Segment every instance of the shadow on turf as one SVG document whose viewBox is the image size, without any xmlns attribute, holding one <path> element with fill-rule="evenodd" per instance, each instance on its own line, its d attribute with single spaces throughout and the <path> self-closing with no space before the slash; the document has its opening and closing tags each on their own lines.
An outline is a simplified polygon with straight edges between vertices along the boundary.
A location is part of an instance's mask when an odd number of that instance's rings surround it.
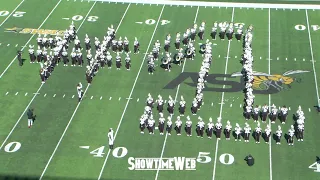
<svg viewBox="0 0 320 180">
<path fill-rule="evenodd" d="M 19 61 L 19 66 L 21 66 L 21 68 L 24 64 L 26 60 L 27 59 L 22 58 L 21 60 L 21 64 Z"/>
<path fill-rule="evenodd" d="M 0 175 L 0 180 L 39 180 L 40 177 L 29 177 L 31 176 L 25 177 L 21 176 L 9 175 Z M 75 178 L 67 177 L 69 178 L 65 177 L 47 177 L 44 179 L 49 180 L 95 180 L 98 178 L 90 178 L 92 179 L 84 178 Z M 112 179 L 103 178 L 103 180 L 131 180 L 129 179 L 124 179 L 110 178 Z"/>
</svg>

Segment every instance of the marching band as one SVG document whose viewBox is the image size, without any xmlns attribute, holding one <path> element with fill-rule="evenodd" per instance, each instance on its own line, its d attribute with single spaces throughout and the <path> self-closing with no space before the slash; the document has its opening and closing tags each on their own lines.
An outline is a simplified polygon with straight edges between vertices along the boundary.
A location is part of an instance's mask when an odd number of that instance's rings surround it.
<svg viewBox="0 0 320 180">
<path fill-rule="evenodd" d="M 192 136 L 192 129 L 195 128 L 198 137 L 202 138 L 205 133 L 210 140 L 214 134 L 219 141 L 222 133 L 225 135 L 226 140 L 230 140 L 231 135 L 234 135 L 235 141 L 241 141 L 242 137 L 246 143 L 250 141 L 250 135 L 253 131 L 255 143 L 260 144 L 260 136 L 264 139 L 266 143 L 270 143 L 272 133 L 270 125 L 266 125 L 264 131 L 260 125 L 259 118 L 263 124 L 269 119 L 271 124 L 275 124 L 278 118 L 281 124 L 286 124 L 289 109 L 285 106 L 277 108 L 274 104 L 269 107 L 268 105 L 260 106 L 254 104 L 253 85 L 254 76 L 253 73 L 253 57 L 252 53 L 253 25 L 249 26 L 243 37 L 243 24 L 236 26 L 232 23 L 223 22 L 219 24 L 214 22 L 210 35 L 213 41 L 216 39 L 217 34 L 222 41 L 226 37 L 230 42 L 233 38 L 234 34 L 237 41 L 243 40 L 242 69 L 242 75 L 245 81 L 244 88 L 244 116 L 246 121 L 242 127 L 236 122 L 234 130 L 229 119 L 224 128 L 220 116 L 215 124 L 210 116 L 207 125 L 199 115 L 198 121 L 194 126 L 190 116 L 186 116 L 186 122 L 182 119 L 186 112 L 187 103 L 182 95 L 179 102 L 169 96 L 166 109 L 169 114 L 166 121 L 164 114 L 164 107 L 166 102 L 160 94 L 155 101 L 149 93 L 148 95 L 145 110 L 140 119 L 140 132 L 144 135 L 144 130 L 148 129 L 149 134 L 153 135 L 155 128 L 155 122 L 152 110 L 155 104 L 159 113 L 158 129 L 161 135 L 167 134 L 171 135 L 173 123 L 173 118 L 176 102 L 179 106 L 178 110 L 179 114 L 175 119 L 174 124 L 174 129 L 179 137 L 182 133 L 182 128 L 184 123 L 184 129 L 188 137 Z M 29 51 L 30 63 L 40 63 L 40 76 L 43 84 L 48 79 L 56 66 L 62 61 L 64 66 L 69 66 L 69 57 L 68 52 L 70 44 L 74 43 L 70 54 L 71 66 L 83 66 L 84 62 L 82 51 L 81 42 L 77 35 L 76 28 L 72 22 L 70 26 L 61 38 L 57 33 L 56 37 L 44 35 L 38 35 L 37 42 L 37 51 L 33 45 L 29 45 Z M 116 39 L 116 33 L 112 24 L 108 29 L 107 34 L 101 42 L 96 36 L 94 40 L 95 53 L 92 53 L 91 40 L 86 33 L 84 40 L 87 64 L 86 69 L 86 78 L 89 84 L 100 68 L 107 66 L 111 70 L 113 63 L 113 58 L 110 51 L 115 52 L 115 65 L 117 70 L 121 69 L 123 59 L 125 69 L 129 71 L 131 69 L 130 44 L 127 37 Z M 147 56 L 148 70 L 148 74 L 153 74 L 158 60 L 161 59 L 161 67 L 170 72 L 173 64 L 181 65 L 187 60 L 195 60 L 197 53 L 195 43 L 197 35 L 201 41 L 204 39 L 206 22 L 202 22 L 200 26 L 196 24 L 189 28 L 183 33 L 177 32 L 174 43 L 176 53 L 171 53 L 170 49 L 171 45 L 171 34 L 167 35 L 164 41 L 163 50 L 161 53 L 161 45 L 158 39 L 154 44 L 152 50 Z M 199 45 L 199 52 L 202 58 L 202 62 L 198 76 L 195 95 L 192 102 L 189 106 L 193 115 L 197 115 L 203 104 L 203 93 L 212 61 L 212 43 L 208 38 L 204 43 Z M 296 135 L 298 141 L 303 141 L 305 117 L 300 105 L 295 115 L 296 121 L 294 125 L 291 125 L 286 138 L 288 145 L 292 146 Z M 281 140 L 283 135 L 282 127 L 279 125 L 274 133 L 276 144 L 281 144 Z M 133 53 L 138 55 L 140 46 L 138 39 L 135 36 L 133 46 Z M 83 95 L 82 85 L 80 82 L 77 86 L 78 97 L 80 102 Z M 248 122 L 252 117 L 257 127 L 251 128 Z"/>
<path fill-rule="evenodd" d="M 260 144 L 260 140 L 262 137 L 265 143 L 269 144 L 272 135 L 271 126 L 267 124 L 264 131 L 260 125 L 259 118 L 255 121 L 256 125 L 253 129 L 246 120 L 242 128 L 239 123 L 235 123 L 235 128 L 233 129 L 230 121 L 228 120 L 224 128 L 220 117 L 216 119 L 216 123 L 213 122 L 212 117 L 210 117 L 207 124 L 203 121 L 202 117 L 198 116 L 198 120 L 195 126 L 193 126 L 193 122 L 190 116 L 186 116 L 186 122 L 182 119 L 185 113 L 186 102 L 182 95 L 179 103 L 179 112 L 174 123 L 174 130 L 178 136 L 182 135 L 182 126 L 188 138 L 192 136 L 193 127 L 197 134 L 197 137 L 203 138 L 205 133 L 208 139 L 212 139 L 212 135 L 216 136 L 217 140 L 221 140 L 222 131 L 226 140 L 230 140 L 232 134 L 234 137 L 235 141 L 240 141 L 244 138 L 244 142 L 248 143 L 252 134 L 256 144 Z M 140 130 L 143 135 L 146 127 L 150 134 L 154 135 L 154 130 L 153 107 L 156 106 L 159 114 L 158 128 L 161 136 L 165 134 L 165 130 L 168 135 L 171 135 L 172 125 L 172 120 L 174 113 L 174 106 L 176 101 L 170 96 L 167 105 L 167 110 L 169 115 L 166 122 L 164 115 L 164 105 L 165 101 L 160 94 L 157 100 L 153 99 L 150 93 L 149 93 L 147 98 L 144 112 L 140 119 Z M 286 138 L 288 145 L 293 146 L 295 135 L 299 141 L 303 141 L 304 125 L 305 116 L 300 105 L 295 115 L 297 119 L 295 124 L 291 125 Z M 282 127 L 279 125 L 277 130 L 274 133 L 274 137 L 277 145 L 281 144 L 281 140 L 283 136 Z M 278 117 L 281 123 L 286 118 L 288 110 L 284 105 L 280 111 L 272 111 L 277 112 L 276 117 Z M 191 113 L 197 113 L 199 103 L 195 97 L 191 110 Z M 252 115 L 258 114 L 258 117 L 262 115 L 263 110 L 257 106 Z M 274 122 L 273 116 L 269 116 L 270 122 Z M 272 105 L 273 110 L 276 105 Z M 262 118 L 260 122 L 264 122 Z"/>
<path fill-rule="evenodd" d="M 38 47 L 35 53 L 34 45 L 29 45 L 29 51 L 30 63 L 40 63 L 40 76 L 43 84 L 46 81 L 53 71 L 54 67 L 59 65 L 61 60 L 64 66 L 68 66 L 69 60 L 68 50 L 71 42 L 73 42 L 74 46 L 71 51 L 70 55 L 71 61 L 71 66 L 83 66 L 84 62 L 82 51 L 81 42 L 77 35 L 76 28 L 72 20 L 71 25 L 64 32 L 63 38 L 58 34 L 54 37 L 50 35 L 49 39 L 45 33 L 43 37 L 39 34 L 37 38 L 37 43 Z M 126 70 L 130 71 L 131 65 L 129 42 L 128 37 L 120 37 L 116 41 L 115 34 L 115 30 L 112 24 L 108 29 L 107 34 L 101 42 L 96 36 L 94 41 L 95 51 L 95 55 L 92 54 L 91 50 L 91 41 L 88 35 L 86 33 L 84 40 L 87 63 L 86 70 L 86 78 L 88 83 L 91 83 L 93 78 L 100 68 L 104 68 L 106 64 L 109 70 L 112 66 L 112 56 L 109 50 L 112 50 L 115 54 L 116 52 L 115 63 L 117 70 L 120 70 L 122 66 L 122 58 L 121 53 L 125 54 L 124 62 Z M 139 53 L 139 47 L 140 45 L 138 40 L 135 36 L 134 45 L 134 54 Z"/>
<path fill-rule="evenodd" d="M 186 116 L 186 121 L 181 120 L 185 113 L 186 103 L 182 95 L 180 101 L 173 100 L 170 95 L 167 106 L 167 110 L 169 115 L 166 123 L 163 116 L 164 100 L 160 94 L 156 101 L 159 114 L 159 131 L 162 136 L 165 122 L 167 135 L 171 135 L 172 124 L 175 102 L 179 102 L 179 114 L 174 122 L 174 129 L 179 137 L 182 133 L 183 123 L 185 132 L 188 137 L 192 137 L 192 129 L 195 128 L 198 137 L 203 138 L 204 132 L 210 140 L 213 134 L 216 136 L 217 140 L 221 140 L 221 132 L 225 135 L 226 140 L 230 140 L 231 135 L 234 135 L 235 141 L 241 141 L 242 137 L 246 143 L 248 143 L 252 132 L 256 144 L 260 144 L 260 137 L 269 145 L 272 133 L 271 126 L 267 124 L 264 130 L 260 125 L 259 118 L 263 124 L 269 119 L 271 124 L 274 124 L 278 118 L 282 125 L 286 123 L 288 112 L 288 108 L 284 106 L 278 109 L 274 104 L 270 107 L 267 105 L 259 106 L 254 104 L 253 85 L 254 76 L 253 75 L 253 61 L 252 48 L 253 26 L 250 25 L 244 35 L 242 62 L 243 67 L 242 74 L 245 80 L 244 114 L 245 120 L 248 121 L 252 118 L 256 124 L 255 128 L 251 128 L 249 123 L 245 122 L 242 128 L 239 123 L 235 124 L 234 130 L 229 119 L 224 129 L 223 127 L 220 116 L 214 124 L 211 116 L 208 121 L 207 125 L 199 115 L 198 121 L 194 127 L 190 116 Z M 186 60 L 194 60 L 196 53 L 194 44 L 197 34 L 201 40 L 204 36 L 205 22 L 202 22 L 199 28 L 196 24 L 185 31 L 181 37 L 180 31 L 176 33 L 176 37 L 174 45 L 177 52 L 172 56 L 169 50 L 171 37 L 169 33 L 164 42 L 164 52 L 160 54 L 160 42 L 158 39 L 154 44 L 153 50 L 148 56 L 148 68 L 149 74 L 153 74 L 155 66 L 155 62 L 159 59 L 159 56 L 163 55 L 161 59 L 161 67 L 168 71 L 172 70 L 171 64 L 181 65 Z M 200 45 L 199 52 L 203 58 L 202 65 L 200 69 L 195 96 L 190 106 L 191 114 L 196 115 L 203 103 L 203 90 L 205 87 L 206 78 L 210 69 L 212 58 L 212 44 L 208 38 L 205 43 Z M 216 39 L 217 32 L 221 40 L 227 38 L 230 42 L 233 38 L 234 30 L 236 41 L 242 40 L 243 30 L 243 24 L 238 25 L 236 31 L 234 23 L 223 23 L 219 24 L 215 21 L 210 35 L 212 39 Z M 294 135 L 299 141 L 303 141 L 304 123 L 305 118 L 300 106 L 296 114 L 297 120 L 295 125 L 290 126 L 288 133 L 289 137 L 287 140 L 289 145 L 293 145 Z M 281 126 L 278 126 L 278 129 L 274 132 L 276 144 L 280 144 L 283 135 Z M 149 115 L 145 114 L 141 116 L 148 119 L 153 118 L 152 111 Z M 147 106 L 153 107 L 153 101 L 147 100 Z M 186 49 L 181 48 L 180 44 L 181 42 Z M 143 126 L 149 126 L 146 122 Z M 220 26 L 220 32 L 217 31 Z"/>
</svg>

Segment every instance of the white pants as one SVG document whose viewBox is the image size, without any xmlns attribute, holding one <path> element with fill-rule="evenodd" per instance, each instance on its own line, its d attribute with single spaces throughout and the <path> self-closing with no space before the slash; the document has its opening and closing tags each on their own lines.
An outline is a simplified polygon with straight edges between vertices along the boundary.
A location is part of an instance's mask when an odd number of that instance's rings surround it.
<svg viewBox="0 0 320 180">
<path fill-rule="evenodd" d="M 78 91 L 78 97 L 81 98 L 82 98 L 82 91 Z"/>
<path fill-rule="evenodd" d="M 320 163 L 318 163 L 316 164 L 316 168 L 315 172 L 320 172 Z"/>
<path fill-rule="evenodd" d="M 28 119 L 28 126 L 32 126 L 33 124 L 33 119 Z"/>
</svg>

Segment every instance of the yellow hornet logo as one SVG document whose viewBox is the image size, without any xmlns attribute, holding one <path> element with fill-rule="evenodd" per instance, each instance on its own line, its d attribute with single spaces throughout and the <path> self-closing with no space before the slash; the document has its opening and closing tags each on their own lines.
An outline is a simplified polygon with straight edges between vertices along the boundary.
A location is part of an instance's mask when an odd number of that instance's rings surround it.
<svg viewBox="0 0 320 180">
<path fill-rule="evenodd" d="M 284 89 L 291 88 L 291 84 L 296 81 L 297 82 L 301 82 L 301 80 L 297 78 L 291 77 L 289 76 L 295 74 L 299 74 L 308 72 L 310 71 L 296 70 L 291 70 L 281 74 L 283 75 L 277 74 L 271 75 L 266 73 L 258 72 L 253 72 L 254 77 L 253 88 L 253 89 L 260 90 L 266 90 L 270 88 L 271 87 L 275 88 L 279 91 Z M 241 73 L 242 72 L 236 72 L 231 75 L 232 77 L 243 76 Z"/>
<path fill-rule="evenodd" d="M 66 30 L 58 30 L 42 29 L 25 28 L 12 27 L 14 28 L 5 28 L 5 31 L 3 32 L 11 32 L 23 34 L 39 34 L 43 35 L 45 34 L 50 35 L 54 35 L 63 36 L 65 31 Z"/>
</svg>

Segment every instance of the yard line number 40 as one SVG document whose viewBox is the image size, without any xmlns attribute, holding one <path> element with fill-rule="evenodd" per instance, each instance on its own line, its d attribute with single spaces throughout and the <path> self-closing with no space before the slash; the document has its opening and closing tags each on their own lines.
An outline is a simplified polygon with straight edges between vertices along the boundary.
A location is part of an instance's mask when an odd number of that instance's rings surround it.
<svg viewBox="0 0 320 180">
<path fill-rule="evenodd" d="M 21 147 L 21 143 L 19 142 L 13 141 L 15 142 L 10 142 L 4 147 L 4 151 L 8 153 L 13 153 L 18 151 Z M 117 147 L 112 150 L 112 155 L 116 158 L 121 158 L 125 157 L 128 153 L 128 149 L 125 147 Z M 220 163 L 224 164 L 225 165 L 230 165 L 234 163 L 235 159 L 233 155 L 226 153 L 220 155 L 219 159 Z M 209 156 L 211 152 L 199 152 L 197 159 L 196 159 L 198 163 L 210 163 L 213 159 Z M 104 152 L 105 146 L 102 146 L 90 152 L 93 156 L 94 157 L 103 157 L 105 153 Z M 314 172 L 320 172 L 320 164 L 316 164 L 318 163 L 316 162 L 307 167 L 314 170 Z"/>
<path fill-rule="evenodd" d="M 303 31 L 307 29 L 307 26 L 300 24 L 296 25 L 295 24 L 295 29 L 299 31 Z M 318 25 L 310 25 L 310 26 L 313 31 L 317 31 L 320 30 L 320 26 Z"/>
</svg>

